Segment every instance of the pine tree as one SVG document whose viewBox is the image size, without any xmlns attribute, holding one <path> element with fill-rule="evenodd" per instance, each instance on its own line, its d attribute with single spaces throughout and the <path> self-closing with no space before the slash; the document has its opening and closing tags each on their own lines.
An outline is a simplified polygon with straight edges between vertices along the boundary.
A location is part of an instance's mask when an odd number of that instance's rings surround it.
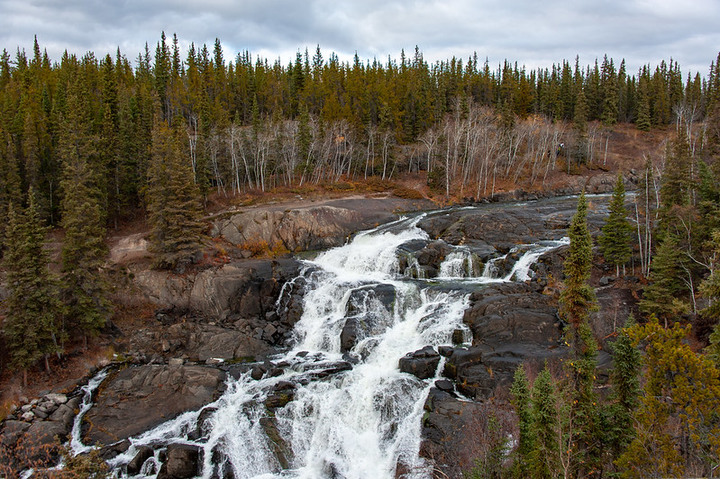
<svg viewBox="0 0 720 479">
<path fill-rule="evenodd" d="M 65 164 L 63 179 L 61 186 L 64 192 L 62 203 L 63 218 L 62 223 L 65 233 L 62 251 L 62 287 L 64 300 L 67 306 L 68 320 L 74 331 L 81 334 L 87 348 L 87 338 L 98 334 L 108 321 L 112 306 L 108 298 L 109 288 L 102 271 L 107 253 L 105 242 L 105 221 L 106 215 L 101 205 L 101 193 L 97 184 L 96 175 L 84 158 L 76 156 Z"/>
<path fill-rule="evenodd" d="M 34 192 L 31 188 L 28 197 L 28 208 L 17 212 L 10 206 L 5 241 L 6 250 L 3 260 L 7 273 L 7 282 L 10 294 L 6 302 L 7 312 L 3 325 L 4 333 L 11 359 L 11 366 L 24 371 L 24 382 L 27 386 L 27 369 L 44 356 L 46 369 L 49 370 L 48 355 L 61 353 L 65 332 L 62 325 L 62 306 L 58 297 L 56 280 L 48 268 L 49 258 L 44 246 L 47 229 L 43 224 L 37 206 Z"/>
<path fill-rule="evenodd" d="M 558 400 L 557 393 L 554 382 L 546 366 L 534 381 L 531 393 L 532 403 L 532 414 L 534 418 L 534 429 L 533 433 L 536 438 L 535 446 L 531 454 L 530 467 L 532 477 L 538 479 L 555 478 L 559 470 L 558 458 L 559 452 L 558 429 L 558 416 L 557 412 Z"/>
<path fill-rule="evenodd" d="M 632 252 L 631 246 L 632 228 L 627 218 L 628 214 L 625 204 L 625 190 L 623 176 L 619 173 L 617 179 L 609 207 L 609 214 L 605 224 L 602 229 L 602 233 L 598 240 L 602 254 L 606 261 L 616 266 L 616 276 L 620 276 L 620 267 L 625 265 L 630 259 Z"/>
<path fill-rule="evenodd" d="M 606 410 L 608 427 L 607 437 L 613 459 L 619 457 L 624 451 L 633 438 L 635 431 L 627 426 L 632 423 L 634 413 L 638 405 L 640 392 L 639 378 L 641 365 L 641 353 L 634 345 L 629 331 L 635 324 L 634 316 L 630 315 L 627 320 L 623 329 L 619 332 L 618 339 L 612 344 L 613 358 L 613 365 L 610 375 L 612 390 L 610 399 L 611 403 Z"/>
<path fill-rule="evenodd" d="M 668 233 L 662 240 L 654 257 L 652 268 L 649 278 L 652 283 L 645 288 L 639 306 L 640 310 L 647 315 L 654 315 L 663 320 L 667 323 L 688 310 L 688 305 L 679 298 L 681 294 L 685 289 L 683 278 L 686 273 L 682 268 L 683 254 L 678 245 L 678 240 L 672 233 Z"/>
<path fill-rule="evenodd" d="M 570 245 L 564 265 L 564 288 L 560 297 L 560 314 L 562 318 L 576 328 L 589 317 L 589 313 L 596 308 L 596 300 L 594 291 L 589 284 L 590 275 L 592 266 L 592 240 L 587 225 L 587 201 L 584 191 L 578 199 L 576 212 L 572 219 L 568 232 L 570 240 Z"/>
<path fill-rule="evenodd" d="M 156 121 L 153 131 L 153 148 L 152 161 L 148 173 L 148 187 L 146 196 L 148 219 L 151 227 L 150 244 L 150 251 L 155 254 L 155 267 L 160 268 L 181 270 L 187 265 L 196 261 L 201 248 L 203 225 L 200 221 L 202 213 L 199 190 L 193 180 L 192 172 L 188 161 L 183 161 L 179 128 L 171 129 L 162 121 Z"/>
<path fill-rule="evenodd" d="M 518 418 L 519 435 L 517 448 L 515 449 L 516 459 L 514 464 L 515 472 L 517 477 L 529 477 L 531 470 L 531 458 L 536 443 L 532 400 L 529 382 L 522 364 L 516 370 L 514 374 L 514 380 L 510 391 L 513 397 L 512 403 Z"/>
<path fill-rule="evenodd" d="M 708 357 L 693 351 L 687 340 L 692 327 L 675 323 L 669 328 L 662 327 L 652 315 L 645 325 L 636 325 L 628 331 L 635 345 L 642 345 L 644 352 L 645 373 L 643 393 L 637 411 L 634 416 L 635 436 L 618 462 L 626 477 L 709 477 L 720 460 L 720 425 L 717 420 L 717 412 L 720 408 L 720 372 Z"/>
</svg>

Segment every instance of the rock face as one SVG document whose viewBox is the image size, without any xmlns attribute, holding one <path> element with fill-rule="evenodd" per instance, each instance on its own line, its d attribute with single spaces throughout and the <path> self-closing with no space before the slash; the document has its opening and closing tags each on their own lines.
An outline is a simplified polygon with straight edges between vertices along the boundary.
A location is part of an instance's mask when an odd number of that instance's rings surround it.
<svg viewBox="0 0 720 479">
<path fill-rule="evenodd" d="M 421 200 L 414 200 L 367 198 L 351 198 L 327 202 L 322 205 L 310 205 L 289 210 L 266 208 L 238 213 L 217 221 L 211 234 L 223 238 L 234 245 L 263 242 L 271 246 L 279 244 L 293 252 L 318 250 L 342 245 L 352 233 L 395 219 L 397 211 L 424 209 L 432 207 L 432 202 Z"/>
<path fill-rule="evenodd" d="M 434 377 L 440 360 L 440 355 L 430 345 L 417 351 L 408 354 L 399 360 L 399 369 L 403 372 L 410 373 L 420 379 L 428 379 Z"/>
<path fill-rule="evenodd" d="M 106 380 L 98 393 L 95 405 L 85 417 L 84 436 L 84 444 L 110 444 L 140 433 L 171 419 L 186 411 L 196 410 L 215 399 L 224 387 L 225 372 L 217 369 L 203 366 L 187 366 L 145 365 L 134 367 L 127 367 Z"/>
<path fill-rule="evenodd" d="M 224 265 L 219 268 L 211 268 L 193 275 L 178 275 L 161 271 L 143 271 L 136 274 L 135 281 L 146 297 L 160 308 L 195 311 L 207 317 L 224 319 L 233 314 L 239 314 L 246 318 L 261 317 L 273 310 L 282 285 L 297 276 L 300 265 L 295 259 L 279 259 L 277 260 L 248 260 Z"/>
<path fill-rule="evenodd" d="M 0 457 L 1 465 L 8 467 L 10 471 L 19 472 L 31 463 L 39 467 L 55 465 L 59 452 L 59 442 L 66 441 L 71 431 L 76 409 L 80 403 L 79 390 L 71 395 L 55 393 L 50 393 L 33 400 L 17 409 L 0 425 Z M 0 473 L 6 469 L 0 468 Z"/>
</svg>

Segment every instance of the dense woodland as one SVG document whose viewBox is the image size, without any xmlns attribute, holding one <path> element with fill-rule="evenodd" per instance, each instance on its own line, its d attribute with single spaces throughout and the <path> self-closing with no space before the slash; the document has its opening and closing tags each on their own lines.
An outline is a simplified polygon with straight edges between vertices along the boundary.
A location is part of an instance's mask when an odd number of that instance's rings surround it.
<svg viewBox="0 0 720 479">
<path fill-rule="evenodd" d="M 639 130 L 663 128 L 675 131 L 662 159 L 647 163 L 637 195 L 628 202 L 620 177 L 597 250 L 613 273 L 621 277 L 629 268 L 646 283 L 639 305 L 640 317 L 618 333 L 614 348 L 615 366 L 608 385 L 612 393 L 599 395 L 595 359 L 597 345 L 589 319 L 596 302 L 588 284 L 594 248 L 585 223 L 586 200 L 582 196 L 573 223 L 560 307 L 572 356 L 566 365 L 547 367 L 533 377 L 520 368 L 511 392 L 519 423 L 520 439 L 510 457 L 499 433 L 475 472 L 482 477 L 660 477 L 689 474 L 714 476 L 720 463 L 720 271 L 720 56 L 711 64 L 708 75 L 683 76 L 675 61 L 630 72 L 607 57 L 588 66 L 567 62 L 532 72 L 508 61 L 494 68 L 475 57 L 427 64 L 419 50 L 398 60 L 343 63 L 333 54 L 301 52 L 288 66 L 244 53 L 226 62 L 219 41 L 180 52 L 178 39 L 162 36 L 152 53 L 149 47 L 133 62 L 119 52 L 99 59 L 91 52 L 81 57 L 68 53 L 54 63 L 35 41 L 32 53 L 3 51 L 0 61 L 0 214 L 8 219 L 0 227 L 4 236 L 3 263 L 10 297 L 4 302 L 3 335 L 12 370 L 25 371 L 63 353 L 68 340 L 86 340 L 101 331 L 113 310 L 104 273 L 107 229 L 142 214 L 148 221 L 156 268 L 183 270 L 201 250 L 203 202 L 210 194 L 223 195 L 379 178 L 385 180 L 409 171 L 425 171 L 429 188 L 443 197 L 482 197 L 492 195 L 499 180 L 541 187 L 550 171 L 560 168 L 572 172 L 597 158 L 608 126 L 633 122 Z M 51 272 L 45 241 L 50 227 L 64 231 L 60 264 Z M 414 155 L 401 155 L 405 145 L 414 145 Z"/>
</svg>

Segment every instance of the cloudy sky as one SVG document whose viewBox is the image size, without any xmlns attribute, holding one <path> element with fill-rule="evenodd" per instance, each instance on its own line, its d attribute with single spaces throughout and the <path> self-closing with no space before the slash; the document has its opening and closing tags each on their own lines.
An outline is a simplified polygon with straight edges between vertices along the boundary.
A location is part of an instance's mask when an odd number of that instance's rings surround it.
<svg viewBox="0 0 720 479">
<path fill-rule="evenodd" d="M 226 60 L 232 60 L 239 51 L 247 50 L 273 61 L 279 57 L 284 63 L 292 60 L 298 50 L 314 50 L 319 44 L 326 60 L 333 51 L 343 60 L 350 60 L 356 51 L 364 61 L 375 57 L 384 62 L 389 55 L 398 60 L 402 48 L 410 55 L 417 45 L 430 63 L 455 56 L 466 59 L 476 51 L 482 60 L 487 57 L 493 67 L 505 59 L 533 68 L 548 67 L 565 59 L 572 60 L 578 55 L 583 66 L 606 54 L 618 61 L 624 58 L 631 74 L 644 64 L 656 65 L 665 58 L 678 61 L 684 74 L 699 72 L 704 76 L 720 50 L 720 0 L 316 0 L 0 0 L 0 47 L 14 53 L 18 47 L 31 53 L 34 34 L 53 60 L 58 60 L 64 50 L 81 55 L 92 50 L 99 57 L 119 49 L 132 61 L 148 42 L 153 53 L 161 31 L 178 34 L 184 55 L 189 42 L 212 45 L 217 37 L 223 46 Z"/>
</svg>

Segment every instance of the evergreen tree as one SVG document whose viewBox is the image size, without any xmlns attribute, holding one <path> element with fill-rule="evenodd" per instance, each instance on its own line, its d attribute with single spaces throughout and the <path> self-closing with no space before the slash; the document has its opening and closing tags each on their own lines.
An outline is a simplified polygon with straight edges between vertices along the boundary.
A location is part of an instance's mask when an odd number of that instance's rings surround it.
<svg viewBox="0 0 720 479">
<path fill-rule="evenodd" d="M 661 241 L 653 260 L 652 270 L 649 276 L 651 284 L 646 287 L 639 305 L 640 310 L 647 315 L 654 315 L 663 320 L 667 323 L 688 310 L 687 304 L 680 299 L 681 294 L 685 289 L 684 278 L 686 274 L 681 265 L 684 256 L 678 245 L 678 240 L 672 233 L 668 233 Z"/>
<path fill-rule="evenodd" d="M 570 245 L 564 265 L 564 288 L 560 296 L 560 316 L 576 329 L 583 321 L 587 321 L 590 312 L 596 308 L 596 300 L 594 291 L 589 283 L 592 265 L 592 240 L 587 225 L 587 200 L 584 191 L 578 199 L 576 212 L 572 219 L 568 232 L 570 240 Z"/>
<path fill-rule="evenodd" d="M 516 370 L 514 374 L 514 380 L 510 391 L 513 397 L 512 403 L 518 418 L 519 437 L 517 446 L 515 450 L 516 457 L 514 465 L 514 472 L 517 477 L 529 477 L 531 474 L 531 467 L 532 455 L 536 443 L 532 400 L 529 382 L 522 364 Z"/>
<path fill-rule="evenodd" d="M 594 291 L 589 284 L 592 262 L 592 240 L 587 225 L 587 200 L 583 191 L 578 201 L 577 209 L 568 231 L 570 246 L 564 265 L 565 283 L 560 298 L 560 314 L 569 324 L 566 336 L 571 348 L 572 359 L 568 363 L 572 405 L 570 412 L 572 424 L 575 430 L 570 446 L 576 458 L 573 468 L 584 474 L 596 467 L 600 458 L 600 445 L 598 441 L 599 417 L 598 401 L 594 389 L 597 348 L 597 344 L 589 323 L 589 313 L 597 308 Z"/>
<path fill-rule="evenodd" d="M 533 478 L 539 479 L 552 478 L 556 477 L 560 468 L 558 461 L 559 453 L 558 428 L 558 414 L 557 410 L 558 402 L 557 393 L 554 382 L 546 365 L 534 381 L 531 393 L 532 403 L 532 414 L 534 418 L 534 429 L 533 433 L 536 439 L 530 461 L 530 470 Z"/>
<path fill-rule="evenodd" d="M 573 127 L 575 134 L 575 140 L 573 156 L 578 164 L 585 164 L 588 160 L 588 142 L 587 133 L 588 105 L 583 90 L 580 90 L 577 97 L 573 120 Z"/>
<path fill-rule="evenodd" d="M 709 477 L 720 460 L 720 424 L 717 420 L 717 412 L 720 408 L 720 372 L 708 357 L 693 351 L 687 340 L 691 327 L 676 323 L 670 328 L 662 327 L 653 315 L 645 325 L 636 325 L 628 331 L 635 345 L 642 344 L 644 351 L 645 374 L 643 394 L 634 418 L 635 436 L 618 462 L 626 477 Z"/>
<path fill-rule="evenodd" d="M 43 225 L 36 202 L 34 191 L 31 189 L 28 196 L 28 207 L 23 211 L 16 212 L 11 204 L 9 211 L 5 240 L 6 249 L 3 261 L 7 274 L 7 282 L 10 293 L 6 301 L 7 311 L 3 324 L 4 334 L 10 355 L 11 367 L 23 370 L 24 376 L 24 384 L 27 385 L 27 369 L 41 359 L 45 357 L 45 368 L 49 370 L 48 355 L 61 352 L 65 332 L 62 325 L 62 306 L 57 295 L 57 281 L 48 269 L 48 254 L 44 248 L 45 238 L 48 228 Z"/>
<path fill-rule="evenodd" d="M 630 335 L 630 330 L 635 324 L 634 317 L 630 314 L 623 329 L 619 332 L 618 339 L 612 344 L 613 358 L 613 365 L 610 375 L 612 390 L 610 398 L 611 404 L 606 408 L 608 429 L 606 433 L 612 458 L 617 458 L 621 455 L 632 440 L 634 435 L 634 430 L 628 426 L 632 423 L 634 413 L 639 403 L 640 387 L 639 379 L 641 364 L 641 353 L 635 346 Z"/>
<path fill-rule="evenodd" d="M 154 267 L 181 270 L 188 264 L 196 261 L 201 248 L 203 225 L 200 221 L 202 213 L 199 190 L 193 180 L 192 172 L 188 161 L 183 161 L 179 128 L 171 129 L 162 121 L 156 121 L 153 131 L 153 148 L 152 161 L 148 173 L 148 187 L 146 197 L 148 220 L 151 226 L 150 251 L 155 254 Z"/>
<path fill-rule="evenodd" d="M 716 230 L 712 236 L 712 245 L 713 253 L 710 259 L 710 274 L 701 284 L 699 289 L 701 293 L 708 301 L 708 305 L 701 311 L 701 315 L 705 318 L 709 320 L 711 324 L 720 324 L 720 270 L 717 269 L 720 267 L 720 230 Z"/>
<path fill-rule="evenodd" d="M 605 261 L 616 266 L 616 276 L 620 276 L 620 267 L 623 266 L 630 260 L 632 252 L 631 246 L 632 228 L 627 218 L 628 214 L 625 204 L 625 190 L 623 176 L 619 173 L 617 179 L 609 207 L 609 215 L 602 229 L 602 233 L 598 240 Z"/>
<path fill-rule="evenodd" d="M 62 223 L 65 233 L 62 251 L 62 286 L 64 300 L 67 306 L 68 322 L 76 332 L 82 334 L 86 348 L 87 337 L 97 335 L 109 318 L 111 307 L 108 297 L 109 289 L 102 270 L 107 252 L 105 241 L 105 221 L 106 215 L 101 205 L 102 196 L 97 185 L 96 175 L 84 158 L 76 156 L 65 164 L 63 180 L 61 184 L 64 194 L 62 201 L 63 218 Z"/>
</svg>

